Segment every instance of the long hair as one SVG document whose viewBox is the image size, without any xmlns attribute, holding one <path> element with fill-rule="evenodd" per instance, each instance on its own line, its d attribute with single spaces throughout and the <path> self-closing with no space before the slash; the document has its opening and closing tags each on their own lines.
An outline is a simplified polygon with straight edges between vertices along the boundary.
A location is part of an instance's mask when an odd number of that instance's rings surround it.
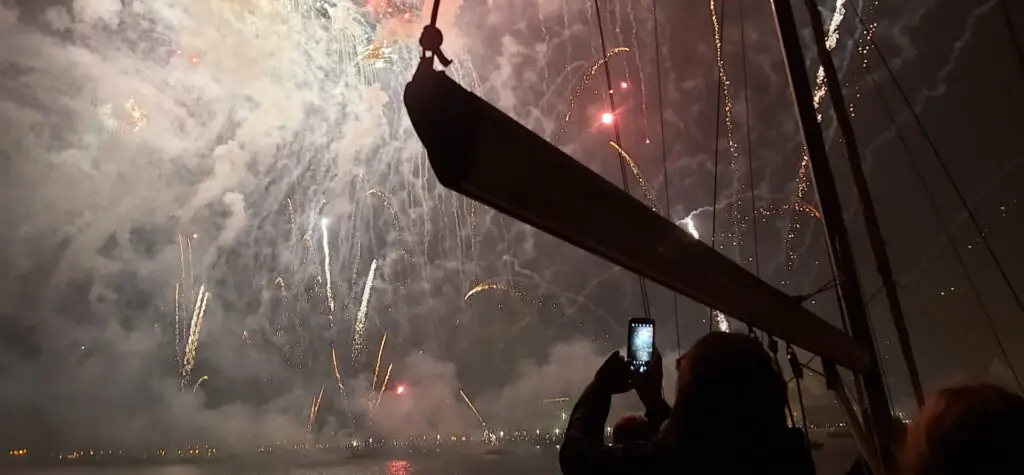
<svg viewBox="0 0 1024 475">
<path fill-rule="evenodd" d="M 983 473 L 1024 473 L 1024 465 L 1019 458 L 1019 452 L 1024 436 L 1024 397 L 992 384 L 958 385 L 940 390 L 924 406 L 917 421 L 910 425 L 901 459 L 902 472 L 908 475 L 953 475 Z"/>
</svg>

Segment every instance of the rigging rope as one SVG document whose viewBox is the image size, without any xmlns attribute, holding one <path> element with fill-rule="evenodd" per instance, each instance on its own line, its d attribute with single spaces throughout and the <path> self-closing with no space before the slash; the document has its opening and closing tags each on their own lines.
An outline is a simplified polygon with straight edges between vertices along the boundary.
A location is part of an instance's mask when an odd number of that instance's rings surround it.
<svg viewBox="0 0 1024 475">
<path fill-rule="evenodd" d="M 744 12 L 743 5 L 744 2 L 740 1 L 739 6 L 740 28 L 742 60 L 742 72 L 744 84 L 745 125 L 747 142 L 748 164 L 748 182 L 749 196 L 751 203 L 751 213 L 754 248 L 755 274 L 760 278 L 760 267 L 758 238 L 753 173 L 754 154 L 751 141 L 749 87 L 748 86 L 748 70 L 747 65 L 748 59 L 746 49 Z"/>
<path fill-rule="evenodd" d="M 894 114 L 882 96 L 873 74 L 869 70 L 867 75 L 884 112 L 895 130 L 896 136 L 903 149 L 918 182 L 927 198 L 937 225 L 942 228 L 944 237 L 953 252 L 959 266 L 966 279 L 977 304 L 996 343 L 1003 360 L 1007 365 L 1020 391 L 1024 393 L 1024 386 L 1010 358 L 1003 342 L 995 327 L 991 314 L 981 298 L 977 284 L 971 275 L 962 254 L 947 227 L 942 226 L 943 218 L 936 199 L 930 190 L 920 168 L 918 163 L 896 121 Z"/>
<path fill-rule="evenodd" d="M 619 149 L 622 150 L 622 143 L 620 129 L 618 124 L 619 120 L 617 116 L 610 70 L 609 61 L 604 61 L 603 66 L 607 87 L 609 92 L 608 96 L 615 142 Z M 607 57 L 607 49 L 603 25 L 603 19 L 598 0 L 594 0 L 593 3 L 597 20 L 602 53 L 602 57 Z M 645 317 L 651 317 L 650 306 L 646 283 L 646 279 L 642 276 L 638 274 L 642 304 Z M 624 190 L 629 194 L 629 187 L 627 179 L 627 166 L 624 159 L 621 154 L 617 154 L 618 161 L 620 166 L 621 177 Z M 436 3 L 441 0 L 435 0 Z"/>
<path fill-rule="evenodd" d="M 929 148 L 954 191 L 959 203 L 964 209 L 987 253 L 993 261 L 999 273 L 1002 280 L 1011 293 L 1020 312 L 1024 315 L 1024 301 L 1012 283 L 1004 267 L 992 248 L 986 235 L 965 197 L 957 184 L 942 155 L 928 132 L 925 128 L 921 119 L 894 73 L 884 55 L 873 39 L 869 36 L 868 41 L 878 57 L 911 115 L 916 125 L 921 132 Z M 853 4 L 849 5 L 857 17 L 862 27 L 866 28 L 865 23 L 858 10 Z"/>
<path fill-rule="evenodd" d="M 777 340 L 772 335 L 765 332 L 767 339 L 765 345 L 767 348 L 773 359 L 773 365 L 781 378 L 782 372 L 782 368 L 778 353 L 779 348 Z M 788 389 L 787 387 L 786 407 L 786 411 L 791 424 L 795 426 L 796 422 L 795 421 L 794 415 L 788 394 Z"/>
<path fill-rule="evenodd" d="M 786 346 L 786 353 L 788 361 L 790 365 L 791 372 L 794 377 L 801 417 L 801 423 L 804 434 L 805 442 L 809 444 L 809 433 L 807 427 L 807 420 L 802 388 L 803 372 L 802 366 L 792 346 L 787 341 Z"/>
<path fill-rule="evenodd" d="M 715 1 L 711 0 L 710 4 L 713 23 L 718 23 L 719 27 L 715 33 L 716 53 L 715 63 L 718 77 L 718 84 L 716 110 L 716 125 L 714 148 L 713 198 L 712 215 L 712 230 L 710 242 L 711 248 L 715 249 L 717 230 L 718 179 L 721 122 L 722 97 L 725 92 L 723 69 L 720 63 L 721 59 L 721 46 L 724 28 L 724 2 L 722 9 L 722 13 L 720 17 L 715 9 Z M 714 309 L 708 306 L 708 331 L 713 331 L 715 322 L 714 315 Z"/>
<path fill-rule="evenodd" d="M 755 275 L 760 278 L 759 244 L 757 223 L 753 173 L 754 163 L 754 155 L 751 137 L 751 126 L 750 113 L 751 107 L 749 97 L 748 72 L 748 58 L 746 49 L 745 28 L 744 2 L 739 1 L 739 9 L 742 63 L 742 72 L 744 88 L 745 128 L 748 159 L 748 187 L 750 203 L 754 250 Z M 748 334 L 752 337 L 756 336 L 755 327 L 748 324 Z"/>
<path fill-rule="evenodd" d="M 1012 17 L 1012 13 L 1009 6 L 1009 2 L 1005 0 L 999 0 L 1002 7 L 1004 19 L 1010 36 L 1013 48 L 1016 54 L 1018 65 L 1024 74 L 1024 54 Z"/>
<path fill-rule="evenodd" d="M 659 124 L 663 169 L 663 182 L 665 197 L 665 215 L 670 221 L 675 222 L 671 214 L 669 175 L 667 165 L 667 146 L 665 138 L 663 98 L 664 94 L 663 83 L 663 77 L 661 71 L 660 42 L 658 26 L 657 4 L 657 0 L 652 0 L 652 12 L 654 24 L 654 44 L 656 52 L 656 73 L 658 80 L 658 98 Z M 677 348 L 681 353 L 681 337 L 679 321 L 678 296 L 678 292 L 672 291 Z"/>
</svg>

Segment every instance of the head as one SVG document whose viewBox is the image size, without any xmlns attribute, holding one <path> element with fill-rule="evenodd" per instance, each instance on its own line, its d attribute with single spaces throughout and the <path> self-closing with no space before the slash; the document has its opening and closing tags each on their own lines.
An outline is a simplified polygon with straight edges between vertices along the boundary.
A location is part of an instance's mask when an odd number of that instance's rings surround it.
<svg viewBox="0 0 1024 475">
<path fill-rule="evenodd" d="M 693 347 L 677 360 L 676 367 L 678 373 L 676 398 L 671 418 L 669 431 L 686 440 L 706 439 L 709 434 L 729 435 L 729 440 L 736 440 L 737 433 L 755 440 L 760 437 L 766 437 L 787 427 L 785 411 L 787 400 L 786 384 L 775 368 L 772 358 L 756 339 L 745 335 L 715 332 L 706 335 L 695 343 Z"/>
<path fill-rule="evenodd" d="M 612 439 L 614 444 L 623 444 L 642 441 L 650 439 L 654 434 L 651 433 L 648 422 L 644 416 L 640 414 L 629 414 L 619 419 L 612 428 Z"/>
<path fill-rule="evenodd" d="M 1024 438 L 1024 397 L 991 384 L 957 386 L 938 391 L 923 407 L 918 419 L 909 426 L 901 462 L 905 473 L 909 475 L 952 475 L 982 473 L 1019 473 L 1023 464 L 1018 458 L 1020 443 Z"/>
</svg>

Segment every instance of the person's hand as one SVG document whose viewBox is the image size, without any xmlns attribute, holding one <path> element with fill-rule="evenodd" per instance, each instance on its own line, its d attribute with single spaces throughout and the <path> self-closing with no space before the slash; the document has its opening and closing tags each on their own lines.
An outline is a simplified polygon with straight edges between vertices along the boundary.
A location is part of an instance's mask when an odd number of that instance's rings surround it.
<svg viewBox="0 0 1024 475">
<path fill-rule="evenodd" d="M 594 382 L 595 386 L 611 394 L 619 394 L 627 392 L 632 389 L 630 370 L 629 366 L 619 352 L 616 351 L 611 354 L 597 371 L 594 378 Z"/>
<path fill-rule="evenodd" d="M 632 377 L 634 386 L 638 395 L 642 401 L 648 401 L 661 398 L 662 394 L 663 367 L 662 362 L 662 356 L 656 347 L 653 351 L 653 356 L 644 373 L 633 372 Z"/>
</svg>

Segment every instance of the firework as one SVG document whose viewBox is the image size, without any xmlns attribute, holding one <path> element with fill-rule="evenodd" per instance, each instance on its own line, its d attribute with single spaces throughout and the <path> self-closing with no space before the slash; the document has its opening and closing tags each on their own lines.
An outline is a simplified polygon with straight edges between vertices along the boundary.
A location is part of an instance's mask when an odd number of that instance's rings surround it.
<svg viewBox="0 0 1024 475">
<path fill-rule="evenodd" d="M 387 41 L 379 41 L 370 44 L 358 53 L 359 60 L 365 65 L 369 67 L 378 69 L 387 67 L 393 64 L 396 58 L 388 46 Z"/>
<path fill-rule="evenodd" d="M 790 210 L 795 212 L 790 221 L 784 241 L 786 256 L 785 270 L 792 270 L 795 264 L 796 255 L 792 242 L 796 235 L 796 231 L 801 227 L 801 213 L 809 214 L 821 220 L 821 213 L 813 206 L 806 202 L 806 194 L 810 186 L 808 171 L 810 166 L 809 158 L 805 150 L 802 155 L 796 178 L 797 192 L 793 202 L 778 208 L 770 208 L 758 211 L 764 216 Z M 826 39 L 826 48 L 830 51 L 834 49 L 838 43 L 841 23 L 845 16 L 846 11 L 845 6 L 846 0 L 837 0 L 836 7 L 830 22 Z M 818 122 L 823 119 L 819 109 L 827 93 L 827 86 L 823 67 L 819 66 L 816 75 L 816 84 L 813 97 L 813 101 Z M 873 27 L 865 33 L 869 41 L 874 32 Z M 853 114 L 853 101 L 850 105 L 851 117 Z M 863 54 L 862 44 L 857 51 Z M 867 65 L 865 56 L 863 60 L 863 66 Z M 859 89 L 854 95 L 859 99 Z"/>
<path fill-rule="evenodd" d="M 565 131 L 566 127 L 571 121 L 573 112 L 579 99 L 585 91 L 590 82 L 597 73 L 602 65 L 613 57 L 630 51 L 630 49 L 625 47 L 618 47 L 608 51 L 606 55 L 597 59 L 585 73 L 573 92 L 568 101 L 567 110 L 562 116 L 562 123 L 559 131 L 552 140 L 558 140 Z"/>
<path fill-rule="evenodd" d="M 99 120 L 104 130 L 109 134 L 120 134 L 135 133 L 140 131 L 145 127 L 148 122 L 148 112 L 136 103 L 135 98 L 131 97 L 119 108 L 115 109 L 114 105 L 109 103 L 98 106 L 96 112 Z"/>
<path fill-rule="evenodd" d="M 480 414 L 463 389 L 460 388 L 459 391 L 460 394 L 469 407 L 473 412 L 476 416 L 482 425 L 482 426 L 486 427 L 486 423 Z"/>
<path fill-rule="evenodd" d="M 717 13 L 715 0 L 710 0 L 709 4 L 715 37 L 716 59 L 719 75 L 725 124 L 727 146 L 729 150 L 729 167 L 736 185 L 734 189 L 728 216 L 732 228 L 729 233 L 738 252 L 741 253 L 743 245 L 742 234 L 746 224 L 746 218 L 741 214 L 742 202 L 746 186 L 740 174 L 739 163 L 740 156 L 739 147 L 734 138 L 734 124 L 733 117 L 734 101 L 730 90 L 731 83 L 728 78 L 722 50 L 723 45 L 722 32 L 719 14 Z"/>
<path fill-rule="evenodd" d="M 332 355 L 333 368 L 336 384 L 343 397 L 345 397 L 345 391 L 344 386 L 342 381 L 338 364 L 337 360 L 336 351 L 333 345 L 331 349 Z"/>
<path fill-rule="evenodd" d="M 845 4 L 846 0 L 837 0 L 836 4 L 836 8 L 831 19 L 826 36 L 826 47 L 830 52 L 837 46 L 839 38 L 839 29 L 846 13 Z M 827 93 L 827 87 L 823 65 L 819 67 L 816 74 L 816 84 L 813 97 L 813 103 L 817 111 Z M 821 120 L 820 111 L 817 116 L 819 121 Z"/>
<path fill-rule="evenodd" d="M 196 392 L 199 386 L 205 381 L 209 379 L 209 377 L 205 375 L 204 375 L 197 381 L 193 387 L 193 392 Z"/>
<path fill-rule="evenodd" d="M 402 249 L 407 258 L 411 258 L 411 253 L 404 243 L 403 234 L 401 223 L 398 213 L 390 197 L 384 192 L 377 189 L 372 189 L 367 192 L 366 196 L 375 196 L 381 203 L 389 214 L 392 220 L 392 226 L 396 233 L 398 239 L 402 244 Z"/>
<path fill-rule="evenodd" d="M 610 146 L 615 149 L 621 159 L 627 163 L 631 170 L 643 194 L 649 202 L 651 207 L 655 212 L 659 212 L 659 209 L 657 205 L 657 200 L 651 188 L 646 180 L 643 176 L 636 162 L 620 147 L 614 142 L 609 142 Z"/>
<path fill-rule="evenodd" d="M 541 402 L 545 403 L 559 403 L 568 402 L 570 398 L 566 397 L 559 397 L 557 398 L 552 398 L 546 399 Z"/>
<path fill-rule="evenodd" d="M 389 363 L 388 367 L 381 385 L 380 391 L 377 394 L 377 398 L 375 404 L 373 405 L 373 409 L 376 409 L 379 405 L 383 394 L 386 390 L 389 379 L 393 365 L 393 363 Z"/>
<path fill-rule="evenodd" d="M 181 359 L 180 350 L 180 308 L 181 310 L 180 302 L 181 282 L 175 282 L 174 307 L 174 334 L 175 356 L 175 361 L 180 363 Z"/>
<path fill-rule="evenodd" d="M 822 214 L 818 209 L 805 201 L 807 194 L 810 190 L 810 162 L 805 152 L 802 158 L 796 181 L 796 195 L 791 203 L 781 206 L 768 205 L 756 211 L 764 221 L 771 215 L 777 214 L 781 215 L 786 211 L 792 211 L 793 213 L 788 226 L 787 233 L 784 239 L 784 246 L 786 254 L 785 270 L 792 270 L 795 264 L 796 254 L 792 242 L 802 224 L 802 215 L 806 214 L 817 219 L 822 219 Z"/>
<path fill-rule="evenodd" d="M 186 344 L 184 361 L 182 366 L 181 379 L 181 384 L 182 388 L 189 383 L 189 378 L 195 362 L 196 353 L 200 336 L 204 314 L 210 293 L 205 291 L 205 283 L 200 288 L 193 314 L 191 325 L 189 331 L 189 337 Z"/>
<path fill-rule="evenodd" d="M 353 361 L 357 361 L 365 345 L 366 319 L 370 295 L 374 283 L 374 279 L 377 266 L 377 260 L 373 259 L 365 284 L 360 306 L 357 313 L 354 325 L 353 348 L 352 347 L 353 357 Z"/>
<path fill-rule="evenodd" d="M 333 325 L 333 317 L 335 310 L 335 302 L 331 277 L 331 270 L 330 249 L 328 241 L 328 220 L 322 217 L 321 222 L 322 245 L 324 256 L 324 268 L 326 295 L 330 312 L 329 319 Z"/>
<path fill-rule="evenodd" d="M 466 293 L 464 297 L 464 301 L 468 301 L 470 297 L 471 297 L 477 293 L 482 292 L 488 290 L 500 290 L 509 291 L 509 287 L 502 283 L 494 282 L 484 282 L 473 287 Z"/>
<path fill-rule="evenodd" d="M 349 419 L 353 419 L 349 408 L 347 394 L 341 377 L 334 345 L 332 344 L 331 350 L 334 375 L 336 384 L 339 390 L 344 411 L 348 415 Z M 352 420 L 353 425 L 356 423 Z"/>
<path fill-rule="evenodd" d="M 318 395 L 313 397 L 310 410 L 309 421 L 307 427 L 307 432 L 311 432 L 317 416 L 320 405 L 321 404 L 325 385 L 322 385 Z"/>
<path fill-rule="evenodd" d="M 385 333 L 382 338 L 374 370 L 373 379 L 371 387 L 372 392 L 376 387 L 381 360 L 387 338 L 387 333 Z"/>
<path fill-rule="evenodd" d="M 470 297 L 481 292 L 491 290 L 502 290 L 512 295 L 525 302 L 546 308 L 564 316 L 564 312 L 558 308 L 555 302 L 546 302 L 531 295 L 519 284 L 511 281 L 508 284 L 495 281 L 487 281 L 474 286 L 464 295 L 464 301 L 468 301 Z"/>
<path fill-rule="evenodd" d="M 730 332 L 730 325 L 728 320 L 726 316 L 721 312 L 717 310 L 713 310 L 713 315 L 716 327 L 718 331 L 723 332 Z"/>
<path fill-rule="evenodd" d="M 389 196 L 385 193 L 377 189 L 371 189 L 365 194 L 368 196 L 374 196 L 378 198 L 385 209 L 390 215 L 392 219 L 392 223 L 393 227 L 397 233 L 401 234 L 402 230 L 398 213 Z"/>
</svg>

